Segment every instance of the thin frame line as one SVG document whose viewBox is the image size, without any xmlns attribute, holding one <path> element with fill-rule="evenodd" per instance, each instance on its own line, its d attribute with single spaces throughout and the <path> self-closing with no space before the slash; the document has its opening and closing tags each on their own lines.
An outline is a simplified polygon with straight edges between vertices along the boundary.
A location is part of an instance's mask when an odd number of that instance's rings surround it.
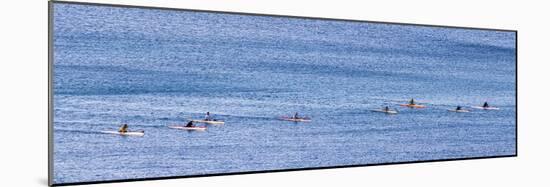
<svg viewBox="0 0 550 187">
<path fill-rule="evenodd" d="M 516 157 L 518 154 L 518 124 L 519 120 L 518 111 L 518 102 L 519 98 L 518 93 L 519 88 L 518 90 L 519 81 L 518 83 L 519 78 L 518 73 L 519 69 L 518 68 L 519 65 L 518 60 L 518 31 L 515 31 L 515 55 L 516 67 L 515 71 L 516 81 L 516 86 L 515 84 L 516 89 L 515 93 L 516 99 L 516 106 L 515 104 L 516 112 L 515 110 L 516 116 L 516 122 L 515 127 L 516 125 L 515 132 L 515 138 L 516 142 L 515 153 Z"/>
<path fill-rule="evenodd" d="M 53 39 L 53 24 L 54 26 L 53 19 L 53 2 L 49 0 L 48 5 L 48 33 L 47 31 L 48 37 L 48 142 L 48 185 L 53 185 L 53 172 L 54 166 L 53 155 L 54 157 L 53 150 L 53 134 L 53 80 Z"/>
</svg>

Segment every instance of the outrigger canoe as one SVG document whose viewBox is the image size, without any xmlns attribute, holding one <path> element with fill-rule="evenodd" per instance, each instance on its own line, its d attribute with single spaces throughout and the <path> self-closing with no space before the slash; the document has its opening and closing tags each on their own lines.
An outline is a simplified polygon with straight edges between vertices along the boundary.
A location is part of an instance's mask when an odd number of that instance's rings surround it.
<svg viewBox="0 0 550 187">
<path fill-rule="evenodd" d="M 224 121 L 210 120 L 190 120 L 193 122 L 201 123 L 212 124 L 219 125 L 224 124 Z"/>
<path fill-rule="evenodd" d="M 412 108 L 423 108 L 427 107 L 425 105 L 413 104 L 400 104 L 400 106 Z"/>
<path fill-rule="evenodd" d="M 311 119 L 309 118 L 295 118 L 283 116 L 284 117 L 281 117 L 278 119 L 286 121 L 299 122 L 311 122 Z"/>
<path fill-rule="evenodd" d="M 208 128 L 206 127 L 197 127 L 199 126 L 189 127 L 181 126 L 177 125 L 179 126 L 168 126 L 169 128 L 176 129 L 184 130 L 193 131 L 204 131 Z"/>
<path fill-rule="evenodd" d="M 484 110 L 500 110 L 500 108 L 494 107 L 490 107 L 476 106 L 472 106 L 472 108 Z"/>
<path fill-rule="evenodd" d="M 126 132 L 112 131 L 99 131 L 102 133 L 108 134 L 112 134 L 126 136 L 144 136 L 144 131 L 130 131 Z"/>
<path fill-rule="evenodd" d="M 370 111 L 375 112 L 377 112 L 389 114 L 395 114 L 399 113 L 395 110 L 390 110 L 378 109 L 374 109 Z"/>
</svg>

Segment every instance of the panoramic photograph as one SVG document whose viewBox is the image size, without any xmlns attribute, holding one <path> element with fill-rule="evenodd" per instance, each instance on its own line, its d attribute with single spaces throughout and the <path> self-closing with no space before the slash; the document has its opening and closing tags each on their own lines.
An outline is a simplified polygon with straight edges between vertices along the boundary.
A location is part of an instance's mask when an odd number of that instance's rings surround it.
<svg viewBox="0 0 550 187">
<path fill-rule="evenodd" d="M 52 183 L 58 184 L 221 174 L 399 163 L 508 156 L 516 156 L 516 32 L 512 31 L 356 21 L 183 10 L 113 6 L 55 2 L 50 7 L 51 25 L 50 36 L 51 44 L 52 124 Z"/>
</svg>

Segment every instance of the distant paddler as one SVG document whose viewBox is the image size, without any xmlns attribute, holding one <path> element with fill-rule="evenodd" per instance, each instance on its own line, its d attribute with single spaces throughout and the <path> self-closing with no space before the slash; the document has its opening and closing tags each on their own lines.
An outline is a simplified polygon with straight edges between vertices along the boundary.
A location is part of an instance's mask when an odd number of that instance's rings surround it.
<svg viewBox="0 0 550 187">
<path fill-rule="evenodd" d="M 120 133 L 124 133 L 128 132 L 128 125 L 127 124 L 123 124 L 119 129 L 118 132 Z"/>
<path fill-rule="evenodd" d="M 299 112 L 295 112 L 295 113 L 290 119 L 301 121 L 310 121 L 312 120 L 308 117 L 300 117 L 298 113 Z"/>
<path fill-rule="evenodd" d="M 194 126 L 193 121 L 189 121 L 185 126 L 186 127 L 194 127 L 195 125 Z"/>
<path fill-rule="evenodd" d="M 417 104 L 414 99 L 412 99 L 406 104 L 400 104 L 400 106 L 402 106 L 412 108 L 425 108 L 425 106 L 423 105 Z"/>
<path fill-rule="evenodd" d="M 464 113 L 469 112 L 469 110 L 463 109 L 463 107 L 459 105 L 459 107 L 458 105 L 455 109 L 451 109 L 448 111 L 460 113 Z"/>
<path fill-rule="evenodd" d="M 144 135 L 144 131 L 143 130 L 137 131 L 130 131 L 128 130 L 128 126 L 127 124 L 123 124 L 117 131 L 112 130 L 100 131 L 102 133 L 108 134 L 112 134 L 128 136 L 142 136 Z"/>
<path fill-rule="evenodd" d="M 206 114 L 203 119 L 189 119 L 193 122 L 200 123 L 212 124 L 217 125 L 225 124 L 223 123 L 225 122 L 218 119 L 213 118 L 213 115 L 210 114 L 210 112 L 206 112 Z"/>
<path fill-rule="evenodd" d="M 299 114 L 298 116 L 298 112 L 295 112 L 294 117 L 293 115 L 292 119 L 300 119 Z"/>
<path fill-rule="evenodd" d="M 376 109 L 370 110 L 374 112 L 379 112 L 389 114 L 396 114 L 398 113 L 397 110 L 392 110 L 388 107 L 390 106 L 385 106 L 384 108 L 380 109 Z"/>
<path fill-rule="evenodd" d="M 192 120 L 185 125 L 178 125 L 168 126 L 168 128 L 184 130 L 191 131 L 204 131 L 208 128 L 205 126 L 196 126 L 193 122 Z"/>
<path fill-rule="evenodd" d="M 284 116 L 280 117 L 281 120 L 297 122 L 309 122 L 312 120 L 308 117 L 300 117 L 298 113 L 299 112 L 295 112 L 293 116 L 289 117 Z"/>
<path fill-rule="evenodd" d="M 489 105 L 488 102 L 483 102 L 485 103 L 481 106 L 473 106 L 473 108 L 485 110 L 499 110 L 499 108 L 495 107 Z"/>
</svg>

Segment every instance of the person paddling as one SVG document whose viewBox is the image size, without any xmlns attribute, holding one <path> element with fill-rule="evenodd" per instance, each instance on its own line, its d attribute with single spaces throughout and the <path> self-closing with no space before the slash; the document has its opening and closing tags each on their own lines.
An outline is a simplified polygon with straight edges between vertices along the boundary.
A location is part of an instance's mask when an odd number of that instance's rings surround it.
<svg viewBox="0 0 550 187">
<path fill-rule="evenodd" d="M 488 102 L 486 102 L 483 104 L 483 108 L 489 108 Z"/>
<path fill-rule="evenodd" d="M 411 99 L 409 103 L 409 105 L 416 105 L 415 101 L 413 100 L 415 99 Z"/>
<path fill-rule="evenodd" d="M 208 112 L 207 112 L 204 119 L 206 121 L 210 121 L 211 119 L 210 113 Z"/>
<path fill-rule="evenodd" d="M 386 106 L 384 109 L 385 112 L 389 112 L 390 111 L 389 106 Z"/>
<path fill-rule="evenodd" d="M 186 127 L 194 127 L 193 121 L 189 121 L 185 126 Z"/>
<path fill-rule="evenodd" d="M 297 113 L 296 111 L 293 117 L 293 119 L 300 119 L 298 115 L 298 111 Z"/>
<path fill-rule="evenodd" d="M 128 125 L 127 124 L 123 124 L 119 129 L 118 132 L 123 133 L 124 133 L 128 132 L 127 128 L 128 130 Z"/>
<path fill-rule="evenodd" d="M 457 106 L 456 109 L 456 111 L 458 111 L 462 110 L 462 107 L 461 106 Z"/>
</svg>

